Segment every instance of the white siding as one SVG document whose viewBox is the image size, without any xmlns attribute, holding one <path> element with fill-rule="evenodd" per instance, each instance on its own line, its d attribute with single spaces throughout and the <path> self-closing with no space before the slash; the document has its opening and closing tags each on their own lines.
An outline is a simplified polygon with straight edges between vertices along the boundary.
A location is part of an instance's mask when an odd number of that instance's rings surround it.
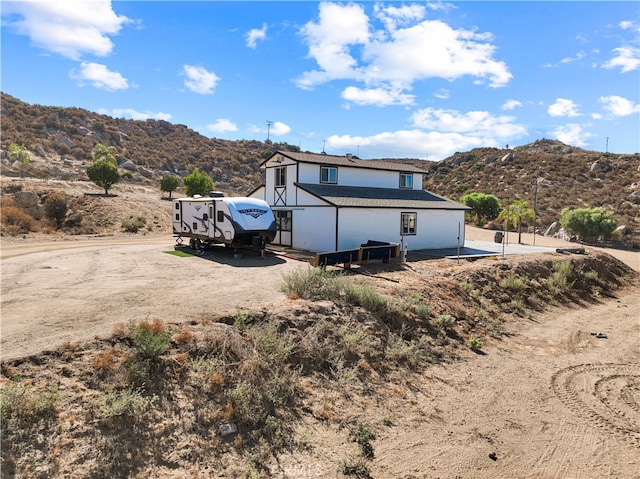
<svg viewBox="0 0 640 479">
<path fill-rule="evenodd" d="M 337 185 L 342 186 L 354 186 L 399 189 L 400 172 L 396 171 L 392 171 L 372 170 L 360 168 L 350 168 L 346 166 L 337 166 Z M 301 183 L 320 184 L 320 164 L 309 164 L 301 163 L 299 166 L 299 177 L 298 181 Z M 422 174 L 413 173 L 413 189 L 422 189 Z"/>
<path fill-rule="evenodd" d="M 402 212 L 417 212 L 417 224 L 416 235 L 408 235 L 403 238 L 410 250 L 444 248 L 455 248 L 458 244 L 458 228 L 460 224 L 460 246 L 464 246 L 464 212 L 447 210 L 422 210 L 400 209 L 385 210 L 345 208 L 339 210 L 339 250 L 356 248 L 369 240 L 384 241 L 395 243 L 401 242 L 400 225 Z"/>
<path fill-rule="evenodd" d="M 331 207 L 312 207 L 304 208 L 294 209 L 292 213 L 293 236 L 292 241 L 292 247 L 315 252 L 326 252 L 335 250 L 335 208 Z"/>
</svg>

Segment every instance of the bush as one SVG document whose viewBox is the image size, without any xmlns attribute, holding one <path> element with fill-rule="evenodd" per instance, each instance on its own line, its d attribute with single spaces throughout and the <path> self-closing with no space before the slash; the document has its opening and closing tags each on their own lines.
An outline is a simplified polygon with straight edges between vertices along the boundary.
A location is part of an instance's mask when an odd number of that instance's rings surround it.
<svg viewBox="0 0 640 479">
<path fill-rule="evenodd" d="M 104 418 L 113 418 L 120 417 L 135 418 L 145 411 L 157 400 L 156 396 L 147 397 L 143 396 L 141 389 L 126 389 L 124 390 L 111 392 L 107 394 L 100 406 L 99 409 Z"/>
<path fill-rule="evenodd" d="M 150 359 L 155 360 L 166 350 L 171 340 L 172 333 L 166 329 L 166 325 L 157 319 L 150 323 L 145 320 L 137 325 L 129 324 L 129 334 L 138 352 L 143 359 Z"/>
<path fill-rule="evenodd" d="M 562 294 L 566 293 L 572 289 L 575 281 L 570 279 L 572 272 L 572 264 L 569 260 L 560 262 L 554 264 L 554 272 L 547 279 L 545 285 L 552 294 Z"/>
<path fill-rule="evenodd" d="M 142 216 L 135 217 L 131 216 L 129 218 L 122 221 L 122 227 L 126 232 L 137 233 L 138 231 L 146 226 L 146 218 Z"/>
<path fill-rule="evenodd" d="M 445 328 L 443 329 L 449 328 L 455 324 L 456 320 L 456 318 L 450 315 L 446 314 L 439 314 L 437 317 L 437 322 L 440 327 Z"/>
<path fill-rule="evenodd" d="M 65 195 L 57 193 L 50 193 L 47 197 L 44 203 L 45 216 L 55 224 L 56 228 L 59 228 L 64 222 L 68 208 L 68 199 Z"/>
<path fill-rule="evenodd" d="M 465 342 L 465 343 L 468 347 L 474 351 L 479 351 L 482 349 L 483 345 L 481 341 L 478 337 L 474 336 L 470 336 Z"/>
<path fill-rule="evenodd" d="M 501 287 L 510 291 L 514 293 L 520 293 L 526 289 L 527 285 L 526 280 L 523 279 L 515 275 L 509 275 L 504 278 L 499 283 Z"/>
<path fill-rule="evenodd" d="M 4 231 L 8 233 L 21 234 L 38 231 L 38 223 L 27 213 L 18 207 L 11 205 L 3 205 L 0 211 L 0 216 Z"/>
</svg>

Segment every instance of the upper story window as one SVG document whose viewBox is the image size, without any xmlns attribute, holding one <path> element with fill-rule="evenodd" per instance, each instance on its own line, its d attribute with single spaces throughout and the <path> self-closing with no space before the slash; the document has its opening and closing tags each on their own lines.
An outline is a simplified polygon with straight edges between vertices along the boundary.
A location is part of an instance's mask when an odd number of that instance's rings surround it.
<svg viewBox="0 0 640 479">
<path fill-rule="evenodd" d="M 407 173 L 400 173 L 400 188 L 405 188 L 412 189 L 413 187 L 413 174 Z"/>
<path fill-rule="evenodd" d="M 286 186 L 286 166 L 280 166 L 282 167 L 278 167 L 274 168 L 275 180 L 275 186 L 278 187 Z"/>
<path fill-rule="evenodd" d="M 337 184 L 337 167 L 321 166 L 320 171 L 320 183 L 324 183 Z"/>
</svg>

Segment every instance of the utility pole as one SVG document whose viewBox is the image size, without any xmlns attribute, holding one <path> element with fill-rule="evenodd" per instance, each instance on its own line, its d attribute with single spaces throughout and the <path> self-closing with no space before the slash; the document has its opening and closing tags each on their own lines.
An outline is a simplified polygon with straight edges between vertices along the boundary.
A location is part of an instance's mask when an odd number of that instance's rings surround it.
<svg viewBox="0 0 640 479">
<path fill-rule="evenodd" d="M 608 154 L 608 147 L 609 137 L 606 137 L 606 149 L 605 154 Z"/>
<path fill-rule="evenodd" d="M 322 154 L 326 154 L 325 150 L 325 146 L 326 140 L 323 140 L 323 145 Z"/>
<path fill-rule="evenodd" d="M 266 121 L 268 127 L 268 131 L 267 142 L 270 141 L 270 129 L 274 122 L 272 121 Z"/>
<path fill-rule="evenodd" d="M 534 183 L 534 215 L 533 236 L 533 244 L 535 247 L 536 241 L 536 233 L 537 211 L 537 203 L 538 191 L 539 179 L 536 179 Z"/>
</svg>

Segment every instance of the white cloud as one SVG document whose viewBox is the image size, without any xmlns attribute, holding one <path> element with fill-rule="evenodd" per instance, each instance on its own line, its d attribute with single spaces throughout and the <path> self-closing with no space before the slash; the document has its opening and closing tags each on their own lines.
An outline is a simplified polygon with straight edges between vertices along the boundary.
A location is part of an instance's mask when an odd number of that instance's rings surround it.
<svg viewBox="0 0 640 479">
<path fill-rule="evenodd" d="M 172 117 L 171 114 L 160 112 L 151 112 L 149 111 L 141 112 L 131 108 L 115 108 L 110 110 L 104 109 L 99 109 L 98 113 L 111 116 L 117 118 L 121 118 L 144 121 L 150 119 L 169 121 Z"/>
<path fill-rule="evenodd" d="M 567 57 L 563 58 L 560 62 L 561 64 L 565 64 L 581 60 L 585 58 L 587 54 L 583 51 L 579 51 L 574 57 Z"/>
<path fill-rule="evenodd" d="M 213 132 L 217 133 L 234 132 L 238 130 L 237 125 L 228 119 L 216 119 L 215 123 L 206 125 L 206 129 Z"/>
<path fill-rule="evenodd" d="M 391 31 L 396 30 L 398 26 L 410 24 L 412 21 L 421 20 L 425 15 L 426 10 L 424 6 L 415 4 L 409 5 L 403 5 L 399 7 L 391 6 L 382 6 L 382 4 L 375 4 L 374 9 L 375 16 L 384 24 L 387 30 Z"/>
<path fill-rule="evenodd" d="M 604 68 L 609 69 L 620 68 L 622 73 L 634 71 L 640 68 L 640 48 L 629 46 L 625 46 L 616 48 L 612 51 L 617 55 L 603 65 Z"/>
<path fill-rule="evenodd" d="M 495 116 L 486 111 L 473 111 L 462 113 L 456 110 L 448 110 L 428 108 L 416 111 L 411 117 L 413 124 L 418 128 L 464 134 L 476 137 L 483 137 L 495 139 L 490 143 L 494 143 L 499 139 L 508 139 L 521 137 L 527 134 L 525 127 L 514 122 L 515 117 L 509 116 Z"/>
<path fill-rule="evenodd" d="M 15 28 L 19 33 L 29 37 L 32 43 L 36 46 L 74 60 L 79 60 L 83 54 L 106 56 L 112 52 L 113 46 L 109 36 L 116 35 L 124 24 L 132 21 L 125 16 L 116 14 L 113 10 L 110 0 L 71 0 L 57 1 L 45 0 L 41 1 L 3 2 L 3 29 L 5 25 Z M 9 18 L 8 14 L 18 15 L 19 19 Z"/>
<path fill-rule="evenodd" d="M 553 137 L 566 144 L 574 146 L 583 147 L 587 145 L 587 140 L 595 135 L 583 131 L 582 126 L 578 124 L 572 123 L 558 127 L 551 133 Z"/>
<path fill-rule="evenodd" d="M 480 138 L 463 135 L 456 133 L 425 132 L 421 130 L 415 129 L 413 130 L 402 130 L 391 132 L 384 132 L 368 137 L 344 135 L 332 135 L 326 141 L 326 149 L 330 151 L 349 151 L 353 152 L 359 150 L 375 152 L 371 155 L 377 158 L 390 157 L 402 157 L 435 160 L 443 159 L 457 151 L 462 151 L 476 147 L 498 145 L 490 142 L 485 138 Z"/>
<path fill-rule="evenodd" d="M 439 99 L 448 99 L 450 95 L 450 93 L 448 89 L 442 88 L 436 92 L 435 91 L 434 96 Z"/>
<path fill-rule="evenodd" d="M 247 33 L 246 38 L 246 45 L 250 48 L 255 49 L 259 40 L 263 40 L 266 38 L 267 26 L 266 24 L 263 24 L 261 29 L 252 29 Z"/>
<path fill-rule="evenodd" d="M 518 107 L 522 107 L 522 103 L 519 101 L 511 99 L 509 99 L 503 104 L 502 109 L 506 111 L 509 110 L 513 110 Z"/>
<path fill-rule="evenodd" d="M 90 83 L 96 88 L 108 91 L 124 90 L 130 87 L 127 79 L 123 77 L 120 73 L 109 71 L 106 66 L 98 63 L 82 62 L 78 70 L 75 69 L 71 70 L 69 76 L 83 85 L 85 81 Z"/>
<path fill-rule="evenodd" d="M 202 67 L 187 65 L 183 65 L 183 73 L 187 78 L 184 83 L 187 88 L 195 93 L 204 94 L 212 94 L 215 87 L 219 79 L 214 73 L 208 71 Z"/>
<path fill-rule="evenodd" d="M 304 89 L 310 89 L 319 84 L 339 79 L 363 82 L 367 90 L 383 89 L 393 92 L 410 89 L 414 82 L 431 78 L 441 78 L 452 80 L 465 76 L 475 77 L 477 82 L 487 82 L 492 88 L 506 85 L 513 78 L 505 63 L 494 59 L 495 48 L 490 42 L 492 38 L 491 34 L 478 33 L 474 30 L 454 29 L 442 21 L 432 20 L 419 21 L 425 13 L 423 7 L 375 7 L 375 14 L 382 22 L 381 28 L 376 31 L 362 5 L 350 4 L 345 6 L 331 3 L 320 3 L 318 22 L 309 22 L 300 31 L 308 47 L 308 57 L 316 61 L 318 69 L 304 72 L 296 81 L 297 86 Z"/>
<path fill-rule="evenodd" d="M 555 117 L 573 117 L 580 116 L 577 105 L 571 100 L 562 98 L 558 98 L 555 103 L 549 106 L 547 111 L 549 115 Z"/>
<path fill-rule="evenodd" d="M 624 30 L 636 28 L 635 23 L 631 21 L 622 21 L 619 23 L 619 27 Z"/>
<path fill-rule="evenodd" d="M 600 97 L 598 101 L 603 104 L 603 108 L 613 116 L 626 116 L 640 112 L 640 104 L 635 104 L 631 101 L 625 98 L 618 96 L 608 96 L 606 97 Z"/>
<path fill-rule="evenodd" d="M 291 128 L 287 125 L 281 122 L 275 121 L 271 126 L 269 132 L 274 135 L 279 136 L 285 135 L 291 132 Z"/>
<path fill-rule="evenodd" d="M 352 86 L 345 88 L 341 95 L 343 99 L 359 105 L 373 105 L 377 106 L 400 105 L 410 105 L 414 103 L 415 95 L 402 94 L 399 90 L 389 90 L 381 88 L 362 89 Z"/>
</svg>

